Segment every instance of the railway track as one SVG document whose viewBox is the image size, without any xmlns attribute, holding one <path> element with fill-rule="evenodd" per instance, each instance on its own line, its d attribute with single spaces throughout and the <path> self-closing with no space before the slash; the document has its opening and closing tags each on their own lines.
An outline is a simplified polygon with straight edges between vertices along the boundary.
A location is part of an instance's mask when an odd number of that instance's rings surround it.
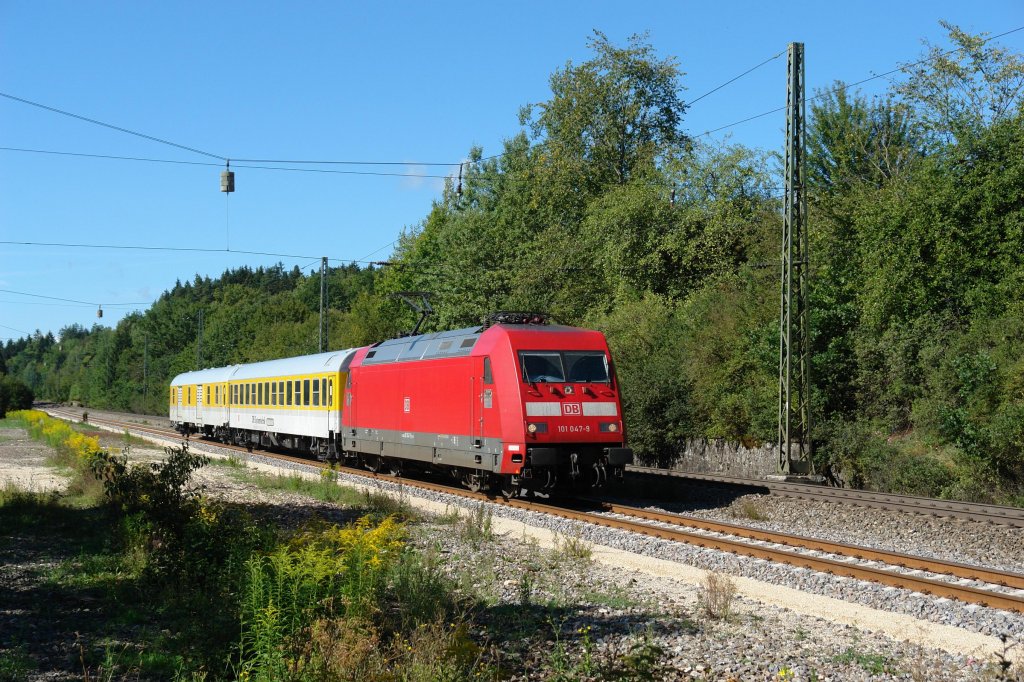
<svg viewBox="0 0 1024 682">
<path fill-rule="evenodd" d="M 675 471 L 651 467 L 627 466 L 627 475 L 663 477 L 707 482 L 732 487 L 749 488 L 757 492 L 796 498 L 854 505 L 896 511 L 908 512 L 986 522 L 1014 527 L 1024 527 L 1024 509 L 1012 507 L 873 492 L 789 482 L 783 482 L 735 477 L 717 474 L 705 474 Z"/>
<path fill-rule="evenodd" d="M 402 479 L 403 485 L 480 501 L 490 501 L 526 511 L 541 513 L 770 561 L 860 580 L 865 580 L 939 597 L 1000 609 L 1024 613 L 1024 574 L 793 535 L 756 529 L 665 512 L 648 510 L 596 500 L 577 501 L 570 507 L 522 499 L 503 500 L 437 483 L 412 479 Z M 172 430 L 116 420 L 93 418 L 92 423 L 127 431 L 137 436 L 176 440 L 181 436 Z M 260 451 L 259 456 L 320 468 L 328 466 L 310 459 Z M 342 466 L 339 471 L 367 479 L 396 483 L 395 477 Z M 214 442 L 199 441 L 220 449 L 248 454 L 245 448 Z M 64 410 L 49 410 L 55 416 L 76 418 L 80 415 Z"/>
</svg>

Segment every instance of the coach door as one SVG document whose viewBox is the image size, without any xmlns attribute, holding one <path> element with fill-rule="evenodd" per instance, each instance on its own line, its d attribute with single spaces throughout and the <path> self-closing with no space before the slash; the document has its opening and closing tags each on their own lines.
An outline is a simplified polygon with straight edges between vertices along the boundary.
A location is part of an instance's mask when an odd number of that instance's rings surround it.
<svg viewBox="0 0 1024 682">
<path fill-rule="evenodd" d="M 204 395 L 204 385 L 199 383 L 196 387 L 196 422 L 202 424 L 202 419 Z"/>
</svg>

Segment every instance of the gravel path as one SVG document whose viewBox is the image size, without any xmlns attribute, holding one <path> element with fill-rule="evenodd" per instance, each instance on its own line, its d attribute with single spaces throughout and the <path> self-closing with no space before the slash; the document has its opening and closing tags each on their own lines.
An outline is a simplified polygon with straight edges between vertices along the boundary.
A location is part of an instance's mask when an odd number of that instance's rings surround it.
<svg viewBox="0 0 1024 682">
<path fill-rule="evenodd" d="M 444 568 L 485 604 L 474 634 L 483 641 L 503 641 L 506 669 L 518 672 L 514 679 L 540 679 L 559 666 L 586 680 L 585 672 L 624 653 L 656 652 L 660 667 L 651 679 L 940 680 L 996 679 L 991 656 L 997 645 L 987 634 L 1007 633 L 1018 638 L 1024 633 L 1024 619 L 1018 615 L 937 600 L 896 590 L 572 522 L 487 504 L 494 533 L 482 541 L 469 538 L 467 522 L 454 520 L 453 509 L 467 504 L 451 495 L 417 492 L 415 505 L 434 510 L 436 521 L 418 526 L 414 542 L 443 559 Z M 866 539 L 881 543 L 895 519 L 872 518 L 880 511 L 857 509 L 807 511 L 808 503 L 776 498 L 755 499 L 766 528 L 797 517 L 812 525 L 816 514 L 836 519 L 833 526 L 819 520 L 821 527 L 840 529 L 847 524 Z M 230 500 L 271 507 L 299 496 L 263 490 L 239 482 L 229 467 L 208 467 L 200 472 L 209 493 Z M 706 569 L 731 574 L 739 592 L 730 618 L 709 618 L 700 608 Z M 742 523 L 752 522 L 747 501 L 737 500 L 728 508 L 698 512 Z M 303 501 L 302 508 L 343 523 L 346 512 L 325 503 Z M 999 539 L 997 527 L 990 527 L 1002 561 L 1014 561 L 1022 549 Z M 281 470 L 281 464 L 256 455 L 247 458 L 249 467 Z M 948 532 L 948 520 L 914 517 L 940 526 L 921 534 Z M 593 557 L 575 556 L 565 547 L 589 548 Z M 317 470 L 293 464 L 292 469 L 316 477 Z M 8 442 L 1 441 L 0 463 L 8 458 Z M 985 642 L 988 649 L 969 653 L 974 642 Z M 1021 661 L 1012 668 L 1021 680 Z M 376 488 L 397 489 L 396 485 L 384 483 Z M 839 600 L 855 603 L 847 611 Z M 343 482 L 356 482 L 356 477 L 342 476 Z M 867 521 L 858 521 L 865 512 L 873 516 Z M 900 551 L 917 551 L 901 544 Z"/>
</svg>

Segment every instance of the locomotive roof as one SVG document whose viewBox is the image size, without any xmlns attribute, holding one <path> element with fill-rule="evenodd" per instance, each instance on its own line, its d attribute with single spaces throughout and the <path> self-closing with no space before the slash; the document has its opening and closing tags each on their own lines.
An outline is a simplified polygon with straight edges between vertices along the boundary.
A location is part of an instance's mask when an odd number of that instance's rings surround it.
<svg viewBox="0 0 1024 682">
<path fill-rule="evenodd" d="M 414 360 L 469 356 L 481 335 L 490 329 L 500 328 L 506 331 L 553 332 L 579 332 L 580 328 L 556 325 L 508 324 L 501 323 L 488 327 L 478 326 L 386 340 L 370 348 L 361 364 L 365 366 L 370 365 Z"/>
<path fill-rule="evenodd" d="M 172 381 L 172 385 L 187 383 L 210 383 L 258 378 L 341 371 L 354 354 L 356 349 L 346 349 L 329 352 L 225 367 L 208 369 L 180 374 Z"/>
<path fill-rule="evenodd" d="M 368 365 L 431 358 L 458 357 L 469 355 L 483 328 L 478 326 L 463 329 L 431 333 L 386 340 L 371 347 L 362 361 L 362 365 Z"/>
</svg>

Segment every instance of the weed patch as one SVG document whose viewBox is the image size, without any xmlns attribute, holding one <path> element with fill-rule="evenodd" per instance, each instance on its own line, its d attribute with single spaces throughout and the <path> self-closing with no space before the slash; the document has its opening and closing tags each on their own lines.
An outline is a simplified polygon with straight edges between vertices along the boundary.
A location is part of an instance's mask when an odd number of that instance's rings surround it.
<svg viewBox="0 0 1024 682">
<path fill-rule="evenodd" d="M 709 618 L 717 620 L 728 620 L 732 613 L 732 604 L 737 591 L 735 583 L 729 576 L 715 572 L 709 571 L 705 576 L 698 589 L 698 604 L 701 611 Z"/>
<path fill-rule="evenodd" d="M 593 544 L 585 539 L 581 529 L 577 528 L 572 531 L 564 533 L 556 532 L 554 538 L 554 554 L 557 559 L 566 560 L 574 560 L 588 562 L 593 558 Z"/>
<path fill-rule="evenodd" d="M 475 548 L 479 547 L 484 543 L 494 539 L 493 524 L 493 512 L 487 504 L 479 503 L 467 514 L 462 517 L 460 526 L 461 536 Z"/>
<path fill-rule="evenodd" d="M 881 654 L 864 652 L 858 651 L 851 647 L 839 655 L 834 658 L 835 662 L 843 664 L 855 664 L 873 675 L 892 674 L 896 671 L 891 667 L 887 658 Z"/>
</svg>

